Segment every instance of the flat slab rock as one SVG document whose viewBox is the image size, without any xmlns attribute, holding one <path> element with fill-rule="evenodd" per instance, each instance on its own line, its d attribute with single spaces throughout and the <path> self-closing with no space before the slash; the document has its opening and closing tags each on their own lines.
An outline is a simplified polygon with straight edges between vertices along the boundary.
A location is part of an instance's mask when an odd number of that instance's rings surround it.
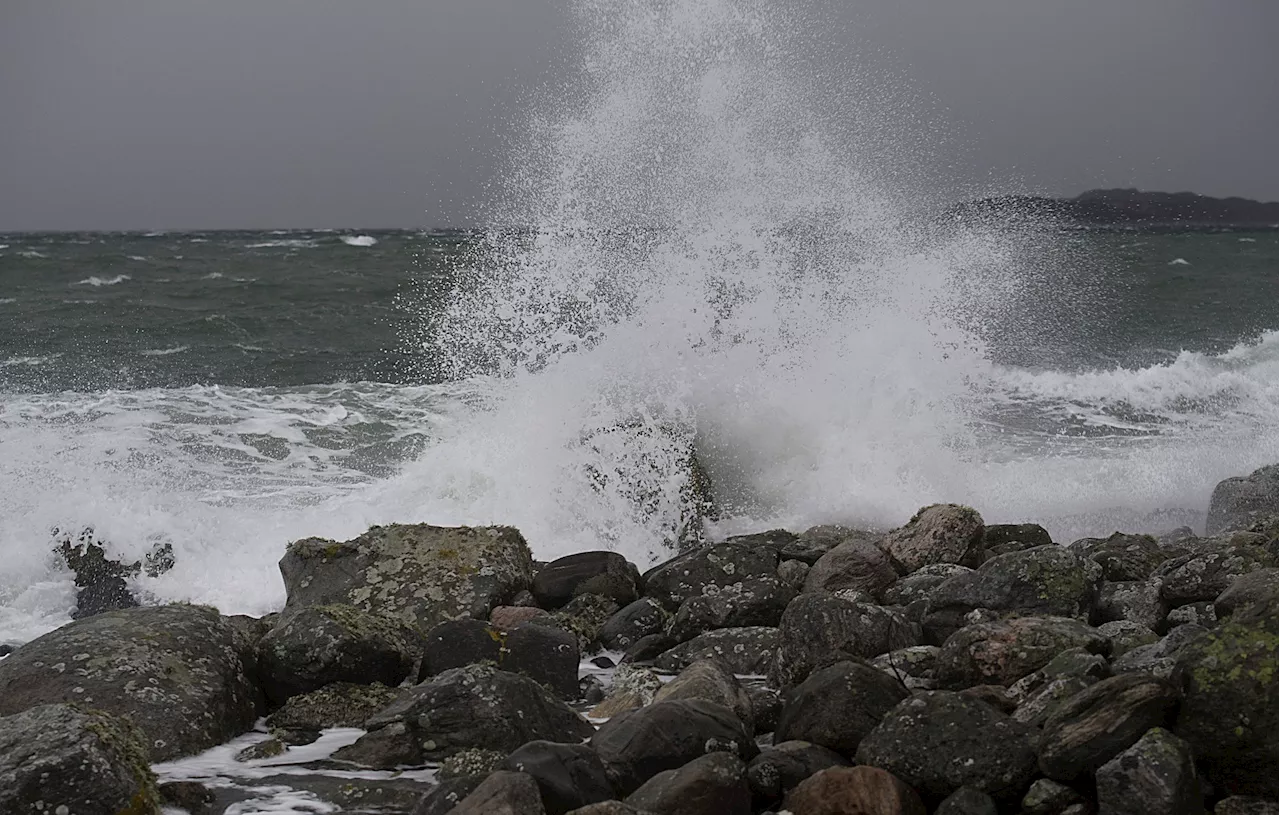
<svg viewBox="0 0 1280 815">
<path fill-rule="evenodd" d="M 374 527 L 364 534 L 346 543 L 311 537 L 291 543 L 279 564 L 287 592 L 286 610 L 300 607 L 346 604 L 365 610 L 396 616 L 423 632 L 446 620 L 467 617 L 486 620 L 490 611 L 529 587 L 532 577 L 532 556 L 520 532 L 513 527 L 444 527 L 394 524 Z"/>
</svg>

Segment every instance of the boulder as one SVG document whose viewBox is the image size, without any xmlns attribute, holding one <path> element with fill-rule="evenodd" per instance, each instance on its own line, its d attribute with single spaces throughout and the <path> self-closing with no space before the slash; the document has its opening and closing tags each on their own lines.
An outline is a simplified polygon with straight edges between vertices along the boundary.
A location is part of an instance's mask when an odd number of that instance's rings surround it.
<svg viewBox="0 0 1280 815">
<path fill-rule="evenodd" d="M 749 698 L 755 730 L 757 734 L 771 733 L 775 730 L 783 705 L 783 700 L 780 692 L 763 684 L 749 684 L 744 688 Z"/>
<path fill-rule="evenodd" d="M 1168 613 L 1166 620 L 1166 625 L 1168 629 L 1187 624 L 1193 624 L 1205 628 L 1216 627 L 1217 617 L 1213 602 L 1201 601 L 1177 607 Z"/>
<path fill-rule="evenodd" d="M 1173 608 L 1199 601 L 1212 601 L 1231 586 L 1235 579 L 1255 571 L 1268 570 L 1274 573 L 1277 565 L 1275 555 L 1262 547 L 1247 544 L 1232 546 L 1222 550 L 1190 554 L 1164 562 L 1155 572 L 1161 583 L 1161 599 Z"/>
<path fill-rule="evenodd" d="M 572 699 L 578 696 L 578 671 L 580 660 L 577 637 L 567 631 L 535 622 L 521 624 L 508 631 L 502 631 L 480 620 L 461 619 L 442 623 L 429 631 L 418 678 L 419 682 L 450 669 L 489 661 L 502 670 L 523 674 L 552 689 L 563 698 Z"/>
<path fill-rule="evenodd" d="M 530 588 L 540 607 L 547 609 L 557 609 L 569 602 L 573 597 L 583 594 L 596 594 L 608 597 L 622 607 L 639 598 L 641 583 L 639 570 L 621 555 L 611 551 L 585 551 L 565 556 L 543 566 L 534 577 Z"/>
<path fill-rule="evenodd" d="M 1161 597 L 1161 582 L 1158 578 L 1142 581 L 1104 582 L 1100 590 L 1098 603 L 1090 620 L 1096 624 L 1123 620 L 1139 624 L 1154 631 L 1163 631 L 1169 607 Z"/>
<path fill-rule="evenodd" d="M 1135 648 L 1156 643 L 1160 638 L 1154 631 L 1146 626 L 1126 620 L 1120 620 L 1102 624 L 1097 627 L 1098 633 L 1106 637 L 1110 642 L 1110 656 L 1114 659 L 1124 655 Z"/>
<path fill-rule="evenodd" d="M 850 767 L 850 762 L 840 754 L 827 748 L 807 742 L 794 740 L 779 742 L 765 748 L 748 764 L 747 771 L 748 784 L 757 803 L 768 805 L 779 801 L 784 794 L 815 773 L 833 767 Z"/>
<path fill-rule="evenodd" d="M 983 548 L 992 554 L 1002 554 L 1009 551 L 1016 551 L 1054 544 L 1050 534 L 1042 526 L 1032 523 L 1023 524 L 1004 524 L 986 525 L 983 537 Z"/>
<path fill-rule="evenodd" d="M 527 545 L 518 530 L 510 527 L 443 527 L 398 524 L 372 527 L 364 534 L 345 543 L 310 537 L 290 544 L 279 564 L 287 592 L 286 609 L 342 604 L 397 617 L 424 633 L 442 621 L 464 617 L 487 620 L 490 611 L 529 587 L 532 576 L 532 559 Z"/>
<path fill-rule="evenodd" d="M 778 579 L 798 592 L 802 590 L 810 569 L 810 565 L 800 560 L 785 560 L 779 563 L 776 573 Z"/>
<path fill-rule="evenodd" d="M 1066 548 L 1053 545 L 1000 555 L 988 560 L 973 572 L 949 578 L 934 590 L 929 601 L 930 612 L 951 609 L 965 611 L 979 608 L 1030 615 L 1047 615 L 1087 619 L 1097 603 L 1102 573 L 1101 567 L 1092 561 L 1078 556 Z"/>
<path fill-rule="evenodd" d="M 1187 744 L 1165 729 L 1156 727 L 1148 731 L 1134 744 L 1100 767 L 1095 774 L 1099 815 L 1201 815 L 1204 810 L 1200 786 L 1191 750 Z"/>
<path fill-rule="evenodd" d="M 1177 656 L 1180 650 L 1207 630 L 1195 624 L 1186 624 L 1175 628 L 1155 643 L 1136 647 L 1112 660 L 1112 669 L 1115 674 L 1138 672 L 1149 674 L 1164 679 L 1177 680 Z"/>
<path fill-rule="evenodd" d="M 670 700 L 651 704 L 643 708 L 618 715 L 603 724 L 591 739 L 591 744 L 603 761 L 614 789 L 627 795 L 660 772 L 679 768 L 706 753 L 723 750 L 749 761 L 758 751 L 754 741 L 742 722 L 727 707 L 700 700 Z"/>
<path fill-rule="evenodd" d="M 525 773 L 533 778 L 539 789 L 543 806 L 548 815 L 559 815 L 580 807 L 613 798 L 614 793 L 606 775 L 605 768 L 595 751 L 585 744 L 565 744 L 546 741 L 532 741 L 520 747 L 501 762 L 501 769 Z"/>
<path fill-rule="evenodd" d="M 76 813 L 80 815 L 115 815 L 119 813 L 158 815 L 160 808 L 155 779 L 141 735 L 126 718 L 64 704 L 38 705 L 11 715 L 0 717 L 0 813 Z"/>
<path fill-rule="evenodd" d="M 487 777 L 488 773 L 481 775 L 466 776 L 439 780 L 438 784 L 420 798 L 412 810 L 412 815 L 445 815 L 454 811 L 458 803 L 476 789 Z"/>
<path fill-rule="evenodd" d="M 751 815 L 751 794 L 745 778 L 746 766 L 737 756 L 726 752 L 713 752 L 695 759 L 677 769 L 659 772 L 626 798 L 626 803 L 642 811 L 663 815 Z"/>
<path fill-rule="evenodd" d="M 583 653 L 591 653 L 597 649 L 600 633 L 606 623 L 619 609 L 618 604 L 611 599 L 602 595 L 581 593 L 552 615 L 551 623 L 575 635 L 578 641 L 579 651 Z"/>
<path fill-rule="evenodd" d="M 624 651 L 644 636 L 662 633 L 670 617 L 659 601 L 649 597 L 643 597 L 625 606 L 610 617 L 600 629 L 598 635 L 599 642 L 607 649 Z"/>
<path fill-rule="evenodd" d="M 879 545 L 891 559 L 896 569 L 904 575 L 927 565 L 939 563 L 951 563 L 974 567 L 983 560 L 983 540 L 985 529 L 981 516 L 972 508 L 953 504 L 937 504 L 922 508 L 905 526 L 891 532 L 880 541 Z"/>
<path fill-rule="evenodd" d="M 934 590 L 950 577 L 971 572 L 970 568 L 953 564 L 933 564 L 917 570 L 899 579 L 881 593 L 881 598 L 885 604 L 905 606 L 917 601 L 927 601 Z"/>
<path fill-rule="evenodd" d="M 1203 631 L 1177 651 L 1178 678 L 1182 681 L 1183 699 L 1174 732 L 1189 743 L 1205 776 L 1221 793 L 1277 797 L 1277 733 L 1279 729 L 1277 693 L 1277 635 L 1275 608 L 1265 616 L 1242 619 L 1239 612 L 1228 622 L 1211 631 Z"/>
<path fill-rule="evenodd" d="M 860 658 L 870 658 L 894 650 L 918 644 L 921 636 L 919 626 L 907 620 L 900 612 L 877 606 L 852 602 L 828 595 L 802 594 L 789 604 L 779 624 L 779 645 L 769 676 L 771 683 L 778 688 L 792 687 L 805 679 L 814 668 L 843 654 Z"/>
<path fill-rule="evenodd" d="M 869 540 L 850 538 L 831 549 L 814 563 L 806 576 L 803 591 L 811 593 L 832 593 L 839 590 L 850 589 L 859 590 L 878 598 L 882 592 L 895 582 L 899 576 L 886 553 Z"/>
<path fill-rule="evenodd" d="M 659 702 L 670 699 L 698 699 L 718 704 L 733 711 L 749 732 L 754 732 L 754 716 L 750 698 L 731 672 L 718 661 L 710 660 L 699 660 L 689 665 L 676 677 L 658 689 L 654 695 L 653 702 Z"/>
<path fill-rule="evenodd" d="M 1018 801 L 1036 772 L 1036 757 L 1032 745 L 1033 729 L 1016 722 L 985 703 L 945 691 L 925 691 L 900 702 L 859 745 L 856 762 L 886 769 L 930 799 L 940 800 L 965 785 L 986 793 L 1000 801 Z"/>
<path fill-rule="evenodd" d="M 779 559 L 777 550 L 769 547 L 732 544 L 726 542 L 705 547 L 683 554 L 655 567 L 644 575 L 645 592 L 674 612 L 688 598 L 705 594 L 710 587 L 722 588 L 736 584 L 750 577 L 775 577 Z"/>
<path fill-rule="evenodd" d="M 795 815 L 846 815 L 851 812 L 860 815 L 927 815 L 926 807 L 916 792 L 889 772 L 869 765 L 850 767 L 835 767 L 821 770 L 799 784 L 786 796 L 785 809 Z"/>
<path fill-rule="evenodd" d="M 855 753 L 861 740 L 878 725 L 887 712 L 909 695 L 909 691 L 897 679 L 865 663 L 852 661 L 842 661 L 816 671 L 787 693 L 775 732 L 775 739 L 780 741 L 799 740 L 826 747 L 849 756 Z"/>
<path fill-rule="evenodd" d="M 538 787 L 533 778 L 523 773 L 507 771 L 496 771 L 487 776 L 472 792 L 458 802 L 450 815 L 544 815 L 545 811 L 542 805 Z"/>
<path fill-rule="evenodd" d="M 1090 774 L 1132 745 L 1150 729 L 1165 724 L 1176 708 L 1179 696 L 1176 688 L 1166 681 L 1139 674 L 1124 674 L 1100 681 L 1065 701 L 1045 722 L 1038 746 L 1040 771 L 1056 781 L 1070 782 L 1082 775 Z"/>
<path fill-rule="evenodd" d="M 608 696 L 593 708 L 588 714 L 594 719 L 608 719 L 625 712 L 643 707 L 651 703 L 657 691 L 662 685 L 661 679 L 653 671 L 624 664 L 618 668 L 613 677 Z"/>
<path fill-rule="evenodd" d="M 495 669 L 487 665 L 475 665 L 450 670 L 409 689 L 395 702 L 366 721 L 369 732 L 352 745 L 339 751 L 335 757 L 373 766 L 383 766 L 383 762 L 395 760 L 392 765 L 438 761 L 464 749 L 477 748 L 508 752 L 532 740 L 575 742 L 587 738 L 594 731 L 590 724 L 539 684 L 526 676 Z"/>
<path fill-rule="evenodd" d="M 776 626 L 788 605 L 796 596 L 796 591 L 773 576 L 761 577 L 747 577 L 736 583 L 721 587 L 709 586 L 704 594 L 687 598 L 680 606 L 670 624 L 667 633 L 678 642 L 689 640 L 709 630 L 754 626 Z"/>
<path fill-rule="evenodd" d="M 884 537 L 884 531 L 863 530 L 837 525 L 820 525 L 809 528 L 798 535 L 791 541 L 784 544 L 778 552 L 782 560 L 797 560 L 811 566 L 827 552 L 844 542 L 855 539 L 874 544 Z"/>
<path fill-rule="evenodd" d="M 495 607 L 490 613 L 489 621 L 494 627 L 500 630 L 509 630 L 523 623 L 535 621 L 541 621 L 545 624 L 550 624 L 552 617 L 550 613 L 535 606 L 504 605 Z"/>
<path fill-rule="evenodd" d="M 10 715 L 41 704 L 76 703 L 117 716 L 128 716 L 142 733 L 152 761 L 165 761 L 216 746 L 250 729 L 256 717 L 258 692 L 246 672 L 235 629 L 213 608 L 183 604 L 118 610 L 72 622 L 23 645 L 0 662 L 0 715 Z"/>
<path fill-rule="evenodd" d="M 1244 529 L 1260 518 L 1277 512 L 1278 476 L 1278 466 L 1273 464 L 1258 469 L 1246 477 L 1234 477 L 1223 480 L 1216 485 L 1211 496 L 1206 521 L 1206 534 L 1213 535 L 1234 529 Z"/>
<path fill-rule="evenodd" d="M 1261 613 L 1268 609 L 1274 609 L 1277 604 L 1277 596 L 1280 591 L 1280 574 L 1274 569 L 1267 569 L 1248 573 L 1235 578 L 1231 583 L 1214 601 L 1216 616 L 1220 619 L 1230 617 L 1238 610 L 1250 610 L 1256 613 Z"/>
<path fill-rule="evenodd" d="M 362 684 L 340 682 L 328 685 L 311 692 L 293 696 L 280 708 L 267 717 L 266 723 L 271 733 L 289 744 L 303 744 L 315 741 L 322 730 L 337 727 L 361 728 L 370 717 L 391 704 L 399 697 L 400 691 L 378 683 Z"/>
<path fill-rule="evenodd" d="M 363 611 L 348 604 L 293 609 L 282 615 L 275 627 L 260 640 L 258 647 L 259 680 L 267 697 L 275 706 L 282 704 L 294 695 L 310 692 L 334 682 L 374 683 L 395 686 L 408 676 L 422 652 L 421 635 L 399 619 Z"/>
<path fill-rule="evenodd" d="M 937 662 L 941 648 L 924 645 L 899 649 L 879 656 L 870 661 L 871 666 L 893 677 L 910 689 L 937 689 Z"/>
<path fill-rule="evenodd" d="M 743 627 L 719 629 L 707 632 L 661 653 L 654 662 L 656 668 L 666 671 L 678 672 L 699 659 L 715 659 L 736 675 L 765 675 L 773 664 L 777 649 L 779 629 L 771 627 Z"/>
<path fill-rule="evenodd" d="M 1214 815 L 1280 815 L 1280 806 L 1275 799 L 1267 799 L 1249 796 L 1230 796 L 1219 801 L 1215 806 L 1213 811 Z"/>
<path fill-rule="evenodd" d="M 985 793 L 970 787 L 961 787 L 941 801 L 933 815 L 999 815 L 996 803 L 991 797 Z"/>
<path fill-rule="evenodd" d="M 678 645 L 675 641 L 664 633 L 649 635 L 640 638 L 625 651 L 620 661 L 622 663 L 651 664 L 660 656 Z M 707 632 L 712 634 L 717 632 Z"/>
<path fill-rule="evenodd" d="M 653 813 L 643 812 L 624 802 L 615 800 L 611 800 L 588 805 L 572 811 L 569 815 L 653 815 Z"/>
<path fill-rule="evenodd" d="M 1084 539 L 1073 542 L 1069 548 L 1081 556 L 1092 560 L 1101 566 L 1104 580 L 1114 582 L 1146 580 L 1160 564 L 1167 560 L 1167 555 L 1155 538 L 1149 535 L 1131 535 L 1117 532 L 1104 539 Z"/>
<path fill-rule="evenodd" d="M 1065 649 L 1083 647 L 1094 653 L 1107 653 L 1110 641 L 1095 629 L 1078 620 L 1061 617 L 1022 617 L 968 626 L 959 630 L 945 641 L 939 652 L 936 669 L 938 682 L 945 688 L 957 689 L 980 684 L 996 684 L 1009 685 L 1046 665 Z"/>
<path fill-rule="evenodd" d="M 1033 782 L 1021 803 L 1021 815 L 1058 815 L 1071 806 L 1085 803 L 1083 797 L 1073 787 L 1042 777 Z"/>
</svg>

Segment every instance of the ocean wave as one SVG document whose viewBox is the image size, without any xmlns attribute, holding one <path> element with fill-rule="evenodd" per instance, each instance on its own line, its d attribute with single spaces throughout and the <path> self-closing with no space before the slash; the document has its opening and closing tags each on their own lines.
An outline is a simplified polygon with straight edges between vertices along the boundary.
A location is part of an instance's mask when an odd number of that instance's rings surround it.
<svg viewBox="0 0 1280 815">
<path fill-rule="evenodd" d="M 95 287 L 111 286 L 132 280 L 131 275 L 121 274 L 109 278 L 94 276 L 78 281 L 73 285 L 87 285 Z"/>
<path fill-rule="evenodd" d="M 375 245 L 378 241 L 371 236 L 365 235 L 360 235 L 352 236 L 344 235 L 340 237 L 342 242 L 350 246 L 367 247 Z"/>
<path fill-rule="evenodd" d="M 1179 257 L 1169 261 L 1167 265 L 1191 265 L 1189 261 L 1184 258 Z"/>
<path fill-rule="evenodd" d="M 0 305 L 5 304 L 9 304 L 17 302 L 17 298 L 0 298 Z"/>
<path fill-rule="evenodd" d="M 27 356 L 13 357 L 0 361 L 0 367 L 6 367 L 25 366 L 32 367 L 44 365 L 57 359 L 63 355 L 60 354 L 54 354 L 43 356 Z"/>
<path fill-rule="evenodd" d="M 19 255 L 24 258 L 33 259 L 39 259 L 48 258 L 48 255 L 34 250 L 24 250 L 19 252 Z"/>
<path fill-rule="evenodd" d="M 256 242 L 246 244 L 245 247 L 250 249 L 263 248 L 313 248 L 319 245 L 314 240 L 298 239 L 281 239 Z M 274 234 L 286 234 L 284 233 L 271 233 Z"/>
<path fill-rule="evenodd" d="M 143 350 L 139 352 L 141 356 L 155 357 L 166 356 L 186 352 L 190 348 L 184 345 L 160 349 L 151 349 Z"/>
</svg>

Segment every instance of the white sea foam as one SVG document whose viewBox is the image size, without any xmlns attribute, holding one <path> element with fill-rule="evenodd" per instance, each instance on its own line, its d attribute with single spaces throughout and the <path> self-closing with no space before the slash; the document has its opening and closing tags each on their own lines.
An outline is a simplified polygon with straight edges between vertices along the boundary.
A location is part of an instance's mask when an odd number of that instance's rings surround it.
<svg viewBox="0 0 1280 815">
<path fill-rule="evenodd" d="M 1168 265 L 1190 265 L 1190 262 L 1183 258 L 1179 257 L 1169 261 Z"/>
<path fill-rule="evenodd" d="M 19 256 L 30 259 L 39 259 L 46 258 L 49 256 L 36 250 L 24 250 L 19 252 Z"/>
<path fill-rule="evenodd" d="M 147 349 L 140 352 L 142 356 L 156 357 L 165 356 L 186 352 L 190 348 L 184 345 L 160 349 Z"/>
<path fill-rule="evenodd" d="M 353 246 L 366 247 L 372 246 L 377 243 L 376 239 L 371 236 L 365 235 L 359 235 L 351 236 L 345 235 L 340 238 L 344 244 Z"/>
<path fill-rule="evenodd" d="M 298 239 L 282 239 L 276 240 L 263 241 L 245 244 L 245 247 L 250 249 L 259 248 L 312 248 L 318 245 L 314 240 Z M 284 233 L 271 233 L 274 234 L 286 234 Z"/>
<path fill-rule="evenodd" d="M 87 285 L 95 287 L 111 286 L 132 280 L 130 275 L 121 274 L 109 278 L 94 276 L 75 282 L 75 285 Z"/>
<path fill-rule="evenodd" d="M 10 304 L 18 301 L 16 298 L 0 298 L 0 305 L 6 304 Z"/>
<path fill-rule="evenodd" d="M 1238 242 L 1251 243 L 1257 242 L 1255 238 L 1247 237 L 1242 237 L 1238 238 Z"/>
</svg>

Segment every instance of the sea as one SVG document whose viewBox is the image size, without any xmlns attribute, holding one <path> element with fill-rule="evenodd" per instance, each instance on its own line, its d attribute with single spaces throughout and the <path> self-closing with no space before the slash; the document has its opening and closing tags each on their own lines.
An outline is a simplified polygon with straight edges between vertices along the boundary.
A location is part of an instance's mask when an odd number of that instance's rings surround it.
<svg viewBox="0 0 1280 815">
<path fill-rule="evenodd" d="M 376 523 L 514 524 L 543 561 L 590 548 L 617 550 L 644 568 L 668 556 L 691 522 L 707 537 L 830 522 L 891 529 L 929 502 L 969 503 L 989 522 L 1040 522 L 1060 542 L 1118 531 L 1200 528 L 1215 483 L 1277 460 L 1277 235 L 1276 230 L 1084 230 L 1057 223 L 954 223 L 928 196 L 936 180 L 911 159 L 920 135 L 876 93 L 851 94 L 847 78 L 815 73 L 810 61 L 785 58 L 802 26 L 762 6 L 720 2 L 582 5 L 580 75 L 534 100 L 507 153 L 484 229 L 454 231 L 352 229 L 0 234 L 0 643 L 19 644 L 67 622 L 76 602 L 72 575 L 51 550 L 59 536 L 90 528 L 112 555 L 135 561 L 162 543 L 173 546 L 174 568 L 131 585 L 144 602 L 189 601 L 260 616 L 285 601 L 277 563 L 289 541 L 313 535 L 348 540 Z M 708 475 L 717 510 L 690 521 L 690 455 Z"/>
</svg>

